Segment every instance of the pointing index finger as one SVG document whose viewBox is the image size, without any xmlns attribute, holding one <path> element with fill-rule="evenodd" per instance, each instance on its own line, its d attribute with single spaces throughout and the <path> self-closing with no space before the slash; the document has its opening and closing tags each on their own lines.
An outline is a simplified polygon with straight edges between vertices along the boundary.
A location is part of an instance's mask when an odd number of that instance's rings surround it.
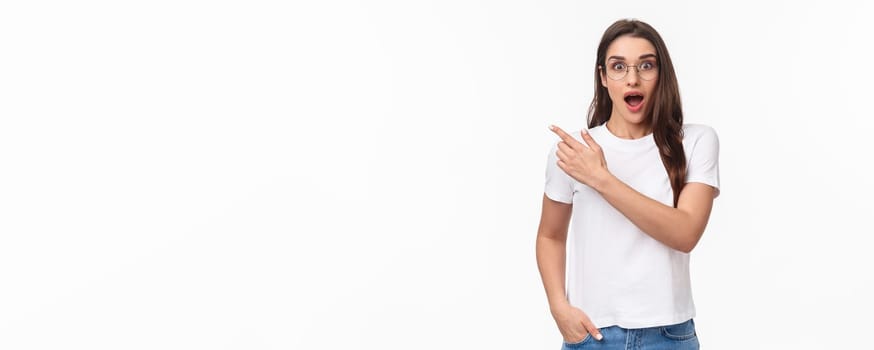
<svg viewBox="0 0 874 350">
<path fill-rule="evenodd" d="M 554 125 L 550 125 L 550 130 L 552 131 L 560 137 L 564 142 L 573 147 L 573 145 L 579 144 L 579 142 L 560 128 Z"/>
</svg>

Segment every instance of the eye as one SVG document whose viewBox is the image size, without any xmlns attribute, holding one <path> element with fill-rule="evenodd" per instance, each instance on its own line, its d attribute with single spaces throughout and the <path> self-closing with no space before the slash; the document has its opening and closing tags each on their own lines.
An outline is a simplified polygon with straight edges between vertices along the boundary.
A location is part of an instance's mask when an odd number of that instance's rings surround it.
<svg viewBox="0 0 874 350">
<path fill-rule="evenodd" d="M 615 63 L 611 65 L 611 69 L 615 71 L 625 71 L 626 69 L 626 68 L 625 64 L 620 62 L 621 63 Z"/>
<path fill-rule="evenodd" d="M 640 70 L 642 70 L 646 71 L 655 69 L 656 67 L 655 63 L 647 61 L 648 62 L 644 62 L 639 65 Z"/>
</svg>

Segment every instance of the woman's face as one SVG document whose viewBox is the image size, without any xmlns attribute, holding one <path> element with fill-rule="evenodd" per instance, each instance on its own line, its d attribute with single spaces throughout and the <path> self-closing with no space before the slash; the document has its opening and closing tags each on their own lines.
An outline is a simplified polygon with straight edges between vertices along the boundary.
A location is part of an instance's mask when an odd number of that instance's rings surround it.
<svg viewBox="0 0 874 350">
<path fill-rule="evenodd" d="M 654 91 L 658 81 L 658 61 L 654 46 L 646 39 L 624 35 L 616 39 L 609 45 L 606 55 L 606 61 L 600 70 L 601 84 L 607 88 L 609 96 L 613 103 L 611 118 L 620 117 L 625 121 L 634 124 L 648 122 L 647 117 L 651 109 Z"/>
</svg>

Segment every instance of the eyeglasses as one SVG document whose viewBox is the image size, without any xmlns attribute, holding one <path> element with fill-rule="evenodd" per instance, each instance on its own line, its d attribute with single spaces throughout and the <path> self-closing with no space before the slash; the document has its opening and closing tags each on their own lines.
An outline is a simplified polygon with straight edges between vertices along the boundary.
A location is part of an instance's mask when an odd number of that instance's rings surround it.
<svg viewBox="0 0 874 350">
<path fill-rule="evenodd" d="M 613 80 L 621 80 L 625 78 L 631 66 L 635 68 L 640 78 L 648 81 L 656 78 L 658 71 L 657 65 L 653 62 L 646 61 L 637 65 L 627 65 L 622 62 L 614 62 L 607 66 L 606 75 Z M 599 70 L 605 67 L 599 66 Z"/>
</svg>

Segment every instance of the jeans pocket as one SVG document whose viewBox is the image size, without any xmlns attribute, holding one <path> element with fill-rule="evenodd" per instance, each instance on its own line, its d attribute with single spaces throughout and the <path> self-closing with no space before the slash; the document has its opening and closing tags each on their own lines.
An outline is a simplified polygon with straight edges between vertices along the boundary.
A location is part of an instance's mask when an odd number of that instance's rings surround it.
<svg viewBox="0 0 874 350">
<path fill-rule="evenodd" d="M 661 327 L 661 334 L 665 337 L 674 340 L 682 341 L 691 339 L 696 338 L 697 334 L 694 325 L 694 321 L 691 319 L 687 321 L 678 324 Z"/>
<path fill-rule="evenodd" d="M 580 341 L 575 343 L 572 343 L 564 342 L 564 347 L 573 349 L 582 347 L 585 344 L 593 337 L 590 336 L 592 335 L 587 333 L 585 337 Z"/>
</svg>

